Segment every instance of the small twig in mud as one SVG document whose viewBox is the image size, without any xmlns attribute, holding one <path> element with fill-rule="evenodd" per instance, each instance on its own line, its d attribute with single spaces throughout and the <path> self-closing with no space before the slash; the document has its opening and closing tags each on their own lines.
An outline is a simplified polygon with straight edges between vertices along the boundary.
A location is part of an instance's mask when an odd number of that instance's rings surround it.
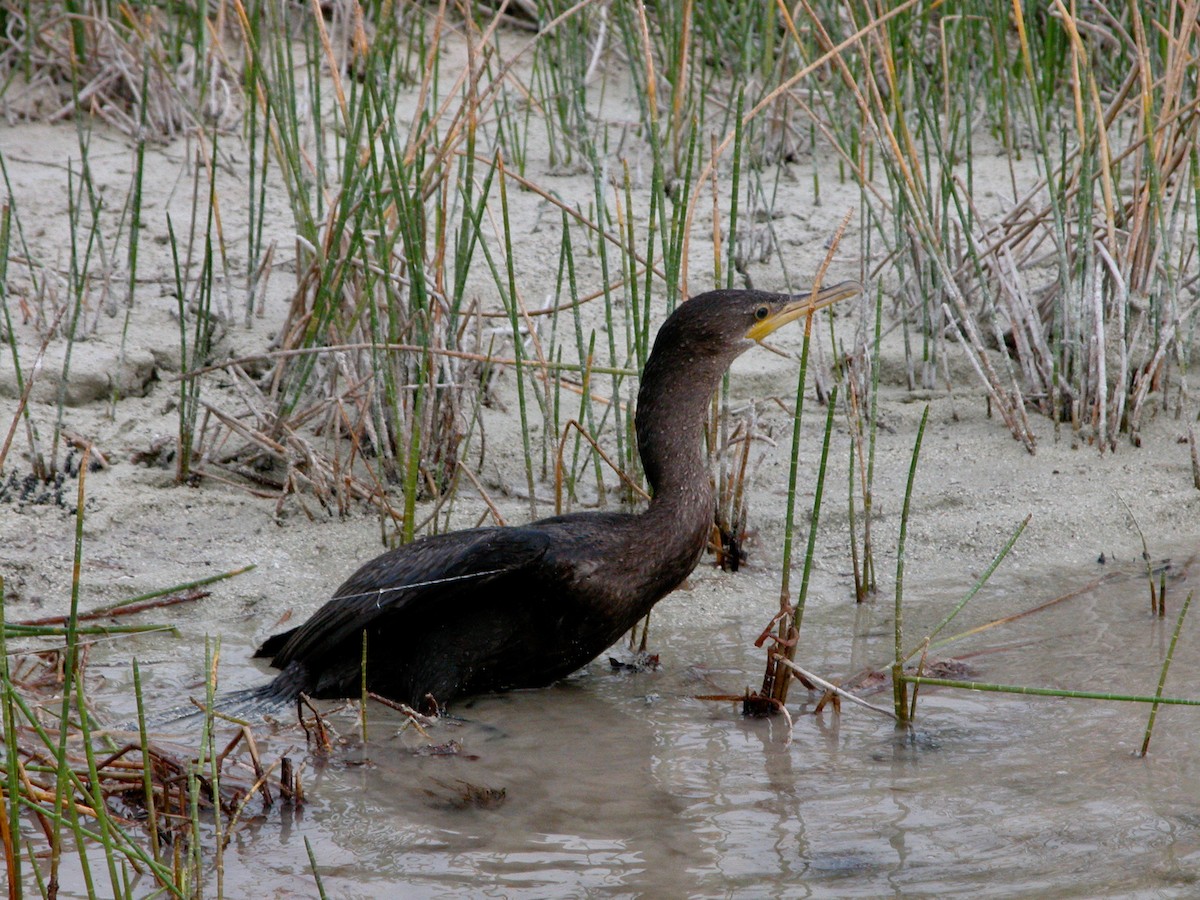
<svg viewBox="0 0 1200 900">
<path fill-rule="evenodd" d="M 798 675 L 816 685 L 817 687 L 843 698 L 850 702 L 894 719 L 899 719 L 892 710 L 869 703 L 846 690 L 802 668 L 791 660 L 779 656 L 778 661 L 793 671 Z"/>
<path fill-rule="evenodd" d="M 1187 437 L 1189 446 L 1192 472 L 1194 486 L 1200 491 L 1200 450 L 1198 450 L 1197 441 L 1194 427 L 1189 425 Z"/>
<path fill-rule="evenodd" d="M 1134 528 L 1138 535 L 1142 546 L 1142 559 L 1146 569 L 1146 574 L 1149 586 L 1152 614 L 1161 617 L 1165 616 L 1165 597 L 1160 595 L 1154 581 L 1154 573 L 1151 558 L 1146 540 L 1139 523 L 1129 506 L 1120 494 L 1113 491 L 1129 516 Z"/>
<path fill-rule="evenodd" d="M 312 703 L 308 695 L 301 693 L 296 700 L 298 721 L 310 742 L 315 738 L 317 747 L 317 753 L 323 756 L 328 755 L 332 750 L 332 744 L 327 727 L 321 714 Z M 308 723 L 303 715 L 304 706 L 313 714 L 312 727 L 311 731 Z"/>
<path fill-rule="evenodd" d="M 223 837 L 222 849 L 226 849 L 234 834 L 234 830 L 240 821 L 245 808 L 257 791 L 263 795 L 263 810 L 264 814 L 273 804 L 273 799 L 268 790 L 269 777 L 279 763 L 275 763 L 267 770 L 263 770 L 257 756 L 257 750 L 251 745 L 252 757 L 258 777 L 246 794 L 242 796 L 231 813 Z"/>
<path fill-rule="evenodd" d="M 217 758 L 217 767 L 221 767 L 226 759 L 239 743 L 244 744 L 249 754 L 257 781 L 251 789 L 250 794 L 257 790 L 261 790 L 265 810 L 273 806 L 273 799 L 269 786 L 266 780 L 267 775 L 262 765 L 258 748 L 251 729 L 248 725 L 242 725 L 233 738 Z"/>
<path fill-rule="evenodd" d="M 196 601 L 210 596 L 211 591 L 195 590 L 188 593 L 126 606 L 105 607 L 78 614 L 77 621 L 81 622 L 113 617 L 133 615 L 150 610 L 168 607 Z M 17 621 L 9 624 L 25 626 L 56 625 L 66 625 L 69 617 L 60 615 Z"/>
<path fill-rule="evenodd" d="M 496 524 L 500 526 L 507 526 L 505 518 L 475 474 L 467 465 L 460 460 L 457 463 L 458 468 L 465 473 L 487 506 Z"/>
<path fill-rule="evenodd" d="M 430 735 L 423 729 L 436 725 L 439 717 L 424 714 L 413 709 L 406 704 L 395 701 L 371 691 L 367 691 L 367 697 L 385 706 L 406 716 L 411 723 L 424 738 L 431 740 Z"/>
</svg>

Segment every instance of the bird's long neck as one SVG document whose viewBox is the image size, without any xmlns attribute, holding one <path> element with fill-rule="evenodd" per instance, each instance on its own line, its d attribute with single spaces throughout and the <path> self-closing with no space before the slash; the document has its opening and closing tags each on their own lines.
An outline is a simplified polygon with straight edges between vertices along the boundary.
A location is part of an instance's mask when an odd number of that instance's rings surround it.
<svg viewBox="0 0 1200 900">
<path fill-rule="evenodd" d="M 640 455 L 647 479 L 653 491 L 650 512 L 654 516 L 666 516 L 691 530 L 710 527 L 712 521 L 713 501 L 707 468 L 702 449 L 702 437 L 709 403 L 733 355 L 690 354 L 675 343 L 663 340 L 661 335 L 643 373 L 636 414 L 636 428 Z"/>
</svg>

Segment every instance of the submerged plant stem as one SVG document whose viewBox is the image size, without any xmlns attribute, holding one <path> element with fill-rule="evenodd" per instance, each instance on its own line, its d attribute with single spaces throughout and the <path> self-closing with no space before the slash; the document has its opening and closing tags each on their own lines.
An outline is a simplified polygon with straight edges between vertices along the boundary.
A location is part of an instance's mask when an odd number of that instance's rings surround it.
<svg viewBox="0 0 1200 900">
<path fill-rule="evenodd" d="M 902 674 L 899 678 L 908 684 L 938 686 L 974 691 L 1076 699 L 1188 706 L 1200 706 L 1200 699 L 1176 698 L 1139 695 L 1130 695 L 1091 691 L 1078 691 L 965 681 L 932 677 Z"/>
<path fill-rule="evenodd" d="M 1190 591 L 1181 607 L 1160 674 L 1155 696 L 1155 701 L 1152 705 L 1146 728 L 1140 755 L 1144 757 L 1147 755 L 1152 733 L 1168 672 L 1172 662 L 1177 642 L 1193 596 Z"/>
</svg>

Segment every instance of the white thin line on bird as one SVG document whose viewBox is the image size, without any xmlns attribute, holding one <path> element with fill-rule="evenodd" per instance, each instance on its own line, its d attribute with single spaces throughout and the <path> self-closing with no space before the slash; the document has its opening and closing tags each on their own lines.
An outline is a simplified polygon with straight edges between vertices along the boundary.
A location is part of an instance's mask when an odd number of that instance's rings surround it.
<svg viewBox="0 0 1200 900">
<path fill-rule="evenodd" d="M 381 597 L 383 593 L 392 592 L 437 585 L 503 573 L 508 570 L 502 568 L 445 577 L 444 578 L 385 587 L 370 591 L 348 594 L 334 594 L 335 598 L 341 600 L 355 599 L 377 595 L 376 608 L 380 608 Z"/>
</svg>

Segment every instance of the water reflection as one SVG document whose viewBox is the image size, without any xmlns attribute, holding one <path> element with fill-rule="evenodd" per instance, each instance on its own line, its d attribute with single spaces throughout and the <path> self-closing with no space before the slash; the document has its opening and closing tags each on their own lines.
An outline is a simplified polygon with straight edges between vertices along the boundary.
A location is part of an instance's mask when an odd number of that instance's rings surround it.
<svg viewBox="0 0 1200 900">
<path fill-rule="evenodd" d="M 734 603 L 709 608 L 709 595 L 750 583 L 709 574 L 700 578 L 692 595 L 656 623 L 665 670 L 625 676 L 596 663 L 591 673 L 548 690 L 483 698 L 458 708 L 462 723 L 439 728 L 438 739 L 459 741 L 466 754 L 452 758 L 415 756 L 412 735 L 393 736 L 399 719 L 375 708 L 366 760 L 344 751 L 306 778 L 310 802 L 300 817 L 281 827 L 278 810 L 236 839 L 226 860 L 226 884 L 256 885 L 269 895 L 312 892 L 304 837 L 310 838 L 329 896 L 352 897 L 916 896 L 1190 896 L 1200 873 L 1200 760 L 1193 751 L 1200 710 L 1161 709 L 1150 758 L 1136 758 L 1148 712 L 1143 706 L 922 690 L 917 728 L 900 732 L 886 719 L 855 709 L 800 716 L 790 735 L 782 720 L 743 721 L 732 706 L 697 702 L 695 694 L 739 690 L 761 673 L 761 657 L 751 642 L 771 611 L 751 617 Z M 1151 619 L 1137 573 L 1107 581 L 1069 601 L 955 647 L 987 681 L 1152 694 L 1172 624 Z M 806 656 L 816 670 L 835 675 L 887 658 L 887 610 L 881 602 L 867 607 L 829 606 L 806 617 Z M 1033 578 L 995 586 L 981 600 L 974 624 L 1030 607 L 1054 594 Z M 1181 638 L 1168 686 L 1171 695 L 1200 696 L 1200 642 Z M 458 801 L 465 785 L 505 792 L 503 802 L 475 806 Z M 708 611 L 696 625 L 688 602 Z M 935 622 L 945 610 L 934 606 L 924 616 Z M 1169 617 L 1188 586 L 1181 581 Z"/>
</svg>

